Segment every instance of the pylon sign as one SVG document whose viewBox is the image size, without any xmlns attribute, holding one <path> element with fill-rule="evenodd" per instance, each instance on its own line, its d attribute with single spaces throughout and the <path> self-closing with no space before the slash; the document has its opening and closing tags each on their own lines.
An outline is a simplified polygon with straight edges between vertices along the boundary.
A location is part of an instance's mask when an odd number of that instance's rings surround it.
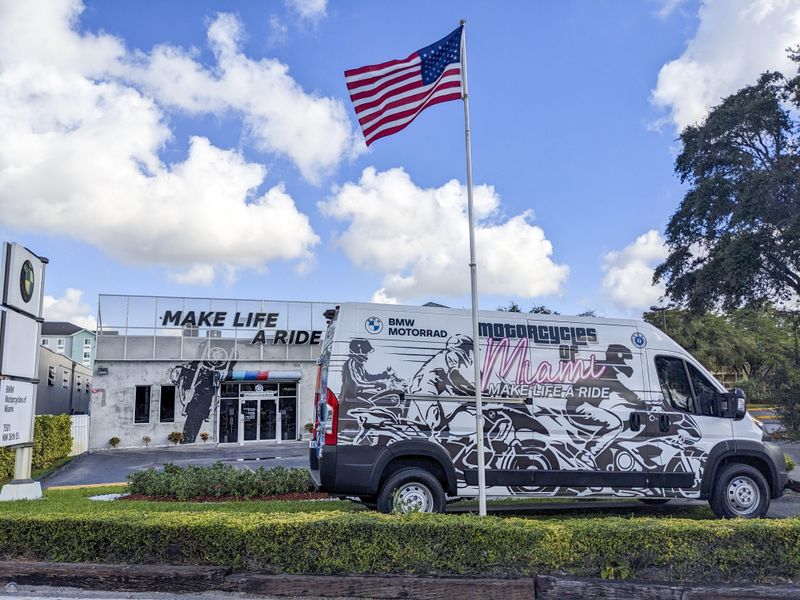
<svg viewBox="0 0 800 600">
<path fill-rule="evenodd" d="M 0 446 L 16 445 L 33 441 L 33 431 L 32 425 L 34 397 L 34 387 L 32 383 L 7 379 L 0 381 L 0 410 Z"/>
<path fill-rule="evenodd" d="M 0 376 L 32 380 L 37 377 L 37 362 L 39 339 L 39 322 L 42 314 L 44 275 L 44 261 L 29 250 L 16 243 L 0 243 L 0 310 Z"/>
<path fill-rule="evenodd" d="M 0 286 L 2 305 L 38 320 L 42 317 L 42 304 L 44 277 L 44 262 L 31 251 L 17 243 L 4 243 L 3 247 L 1 268 L 3 269 L 3 277 Z"/>
</svg>

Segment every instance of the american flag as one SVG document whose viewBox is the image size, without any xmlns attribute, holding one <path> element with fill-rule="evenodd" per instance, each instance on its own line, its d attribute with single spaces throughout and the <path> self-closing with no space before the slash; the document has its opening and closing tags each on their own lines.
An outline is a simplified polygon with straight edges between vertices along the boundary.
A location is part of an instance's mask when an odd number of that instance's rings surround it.
<svg viewBox="0 0 800 600">
<path fill-rule="evenodd" d="M 428 106 L 462 98 L 461 55 L 462 26 L 440 40 L 411 54 L 405 59 L 395 60 L 345 71 L 346 83 L 367 145 L 382 137 L 388 136 L 404 129 Z"/>
</svg>

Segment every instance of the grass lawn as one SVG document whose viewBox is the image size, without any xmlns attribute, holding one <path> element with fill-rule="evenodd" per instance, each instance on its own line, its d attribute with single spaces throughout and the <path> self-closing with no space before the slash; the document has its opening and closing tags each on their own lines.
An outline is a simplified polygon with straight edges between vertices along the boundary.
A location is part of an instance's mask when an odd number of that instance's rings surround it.
<svg viewBox="0 0 800 600">
<path fill-rule="evenodd" d="M 99 516 L 104 515 L 143 515 L 157 513 L 195 513 L 230 515 L 257 515 L 283 513 L 342 513 L 371 512 L 361 505 L 345 500 L 240 501 L 218 502 L 194 502 L 128 501 L 124 500 L 106 501 L 89 500 L 91 496 L 126 492 L 126 486 L 106 486 L 63 490 L 45 490 L 44 499 L 37 501 L 24 501 L 0 503 L 0 518 L 7 514 L 24 515 L 85 515 L 89 513 Z M 527 516 L 516 512 L 515 516 L 536 519 L 568 519 L 594 518 L 611 513 L 632 518 L 660 516 L 696 519 L 710 519 L 714 516 L 706 506 L 675 506 L 665 515 L 662 509 L 645 505 L 634 499 L 608 499 L 590 501 L 597 504 L 596 510 L 583 508 L 572 511 L 568 508 L 556 513 L 533 513 Z M 514 504 L 529 506 L 533 510 L 539 505 L 555 503 L 570 503 L 570 498 L 498 498 L 488 500 L 488 507 Z M 602 504 L 609 501 L 630 503 L 631 511 L 618 509 L 611 511 L 604 511 Z M 453 503 L 454 507 L 477 507 L 477 500 L 470 499 Z"/>
</svg>

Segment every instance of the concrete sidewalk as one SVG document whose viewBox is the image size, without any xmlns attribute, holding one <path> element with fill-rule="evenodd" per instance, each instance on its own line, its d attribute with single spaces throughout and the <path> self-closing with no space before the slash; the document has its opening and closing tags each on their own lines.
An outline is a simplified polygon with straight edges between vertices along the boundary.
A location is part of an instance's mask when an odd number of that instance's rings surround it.
<svg viewBox="0 0 800 600">
<path fill-rule="evenodd" d="M 43 488 L 63 486 L 92 485 L 125 482 L 129 473 L 153 467 L 161 467 L 167 463 L 183 466 L 196 465 L 210 465 L 218 461 L 242 468 L 256 468 L 260 466 L 308 467 L 308 442 L 287 442 L 279 444 L 270 443 L 240 446 L 192 445 L 161 448 L 105 450 L 82 455 L 41 481 Z"/>
</svg>

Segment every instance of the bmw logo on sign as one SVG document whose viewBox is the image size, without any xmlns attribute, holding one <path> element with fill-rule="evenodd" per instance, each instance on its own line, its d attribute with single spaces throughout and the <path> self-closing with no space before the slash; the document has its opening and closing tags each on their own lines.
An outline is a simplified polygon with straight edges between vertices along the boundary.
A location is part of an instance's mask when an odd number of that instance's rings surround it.
<svg viewBox="0 0 800 600">
<path fill-rule="evenodd" d="M 646 339 L 644 335 L 640 332 L 636 332 L 631 336 L 631 340 L 634 346 L 638 348 L 644 348 L 646 345 Z"/>
<path fill-rule="evenodd" d="M 22 299 L 25 303 L 29 302 L 33 295 L 35 284 L 34 270 L 30 260 L 25 260 L 22 265 L 20 272 L 20 291 Z"/>
<path fill-rule="evenodd" d="M 365 322 L 365 327 L 368 333 L 373 334 L 378 334 L 382 332 L 384 326 L 381 319 L 373 316 L 368 318 Z"/>
</svg>

